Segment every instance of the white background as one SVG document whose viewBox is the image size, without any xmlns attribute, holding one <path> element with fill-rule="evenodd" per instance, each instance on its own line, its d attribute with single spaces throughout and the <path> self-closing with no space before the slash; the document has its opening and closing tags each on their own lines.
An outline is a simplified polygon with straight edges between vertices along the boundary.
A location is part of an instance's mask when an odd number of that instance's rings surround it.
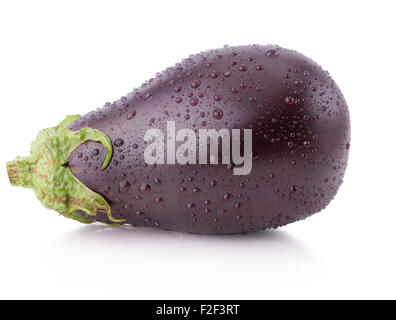
<svg viewBox="0 0 396 320">
<path fill-rule="evenodd" d="M 0 298 L 50 298 L 215 299 L 314 298 L 396 298 L 396 211 L 395 207 L 396 175 L 396 74 L 395 1 L 242 1 L 38 1 L 0 1 L 0 135 L 1 139 L 0 174 L 1 219 L 0 240 Z M 277 230 L 242 236 L 200 236 L 145 229 L 116 229 L 97 224 L 85 226 L 61 217 L 43 207 L 31 190 L 10 187 L 5 168 L 6 161 L 28 154 L 30 143 L 40 129 L 55 125 L 68 114 L 83 114 L 118 98 L 160 71 L 193 53 L 222 46 L 254 43 L 271 43 L 297 50 L 315 60 L 329 71 L 343 92 L 350 108 L 352 123 L 352 139 L 349 164 L 343 185 L 333 202 L 322 212 L 308 219 Z"/>
</svg>

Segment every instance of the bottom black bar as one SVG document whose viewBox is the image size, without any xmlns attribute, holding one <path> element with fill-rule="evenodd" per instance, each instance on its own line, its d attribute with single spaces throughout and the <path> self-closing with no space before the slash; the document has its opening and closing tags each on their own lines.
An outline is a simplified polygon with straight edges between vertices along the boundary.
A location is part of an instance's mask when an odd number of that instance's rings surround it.
<svg viewBox="0 0 396 320">
<path fill-rule="evenodd" d="M 0 301 L 3 303 L 10 302 L 12 313 L 28 312 L 30 317 L 41 317 L 50 316 L 52 320 L 56 309 L 65 319 L 70 317 L 89 320 L 99 317 L 103 319 L 111 320 L 121 316 L 126 319 L 137 319 L 141 320 L 152 319 L 176 320 L 181 319 L 250 319 L 264 319 L 270 317 L 275 311 L 278 316 L 292 315 L 294 317 L 314 315 L 316 320 L 318 315 L 317 308 L 307 308 L 308 301 L 281 301 L 273 300 L 269 301 L 259 300 L 121 300 L 98 300 L 94 301 L 86 300 L 54 300 L 50 302 L 42 300 L 39 301 Z M 367 316 L 371 314 L 377 319 L 382 309 L 375 309 L 366 304 L 354 309 L 353 314 L 348 311 L 346 299 L 343 303 L 342 314 L 345 316 L 349 314 L 356 316 L 356 313 L 362 312 Z M 341 309 L 325 307 L 321 309 L 329 319 L 339 319 Z M 20 304 L 24 302 L 31 302 L 28 308 L 17 307 L 16 303 Z M 59 308 L 48 308 L 49 303 L 59 304 Z M 4 314 L 6 308 L 2 308 Z"/>
</svg>

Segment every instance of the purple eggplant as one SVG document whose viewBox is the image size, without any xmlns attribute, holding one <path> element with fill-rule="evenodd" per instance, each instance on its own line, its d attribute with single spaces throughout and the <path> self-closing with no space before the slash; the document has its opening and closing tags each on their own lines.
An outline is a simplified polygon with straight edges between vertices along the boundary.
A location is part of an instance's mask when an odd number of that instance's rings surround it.
<svg viewBox="0 0 396 320">
<path fill-rule="evenodd" d="M 43 130 L 33 142 L 30 156 L 17 159 L 6 164 L 11 184 L 32 188 L 44 205 L 67 217 L 86 223 L 97 221 L 109 224 L 155 227 L 168 230 L 210 234 L 247 233 L 268 228 L 275 228 L 307 217 L 325 208 L 335 195 L 342 182 L 347 164 L 350 145 L 350 116 L 344 97 L 336 84 L 326 71 L 310 59 L 294 51 L 274 46 L 250 45 L 217 49 L 194 55 L 167 69 L 117 101 L 106 103 L 103 107 L 84 116 L 69 116 L 56 127 Z"/>
</svg>

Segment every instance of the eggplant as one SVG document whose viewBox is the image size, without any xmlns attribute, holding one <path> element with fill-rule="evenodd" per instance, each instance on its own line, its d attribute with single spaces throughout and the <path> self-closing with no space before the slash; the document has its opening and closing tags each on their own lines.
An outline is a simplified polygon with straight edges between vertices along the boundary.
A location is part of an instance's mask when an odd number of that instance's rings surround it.
<svg viewBox="0 0 396 320">
<path fill-rule="evenodd" d="M 6 163 L 11 184 L 31 188 L 46 207 L 58 211 L 61 215 L 85 223 L 97 221 L 113 225 L 125 224 L 140 227 L 155 227 L 168 230 L 208 234 L 246 233 L 268 228 L 276 228 L 305 218 L 325 208 L 333 198 L 342 183 L 347 164 L 350 145 L 350 117 L 346 102 L 340 90 L 328 73 L 312 60 L 297 52 L 276 46 L 249 45 L 245 46 L 225 47 L 196 54 L 158 74 L 127 95 L 83 116 L 69 116 L 57 126 L 41 131 L 32 144 L 31 155 Z"/>
</svg>

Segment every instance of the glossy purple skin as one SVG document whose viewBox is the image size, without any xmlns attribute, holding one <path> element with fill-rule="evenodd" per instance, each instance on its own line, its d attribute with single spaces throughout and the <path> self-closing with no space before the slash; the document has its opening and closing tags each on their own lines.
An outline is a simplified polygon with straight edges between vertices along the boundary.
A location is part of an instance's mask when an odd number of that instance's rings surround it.
<svg viewBox="0 0 396 320">
<path fill-rule="evenodd" d="M 74 174 L 86 185 L 103 196 L 109 202 L 114 216 L 136 226 L 150 226 L 170 230 L 212 234 L 229 233 L 243 233 L 281 226 L 307 217 L 323 209 L 333 198 L 342 182 L 347 163 L 350 140 L 350 117 L 343 95 L 328 73 L 310 59 L 294 51 L 272 46 L 253 46 L 227 47 L 197 54 L 166 70 L 126 96 L 82 117 L 69 127 L 74 131 L 86 126 L 100 130 L 110 137 L 114 145 L 114 153 L 111 163 L 105 171 L 99 171 L 106 155 L 104 147 L 98 143 L 89 141 L 77 148 L 70 157 L 69 164 Z M 143 155 L 145 144 L 142 138 L 148 128 L 158 128 L 166 132 L 166 121 L 175 121 L 177 130 L 183 128 L 197 129 L 253 128 L 253 166 L 250 175 L 237 176 L 225 165 L 145 165 Z M 105 214 L 98 214 L 95 220 L 109 223 Z M 222 119 L 216 119 L 213 114 L 217 108 L 223 112 Z"/>
</svg>

